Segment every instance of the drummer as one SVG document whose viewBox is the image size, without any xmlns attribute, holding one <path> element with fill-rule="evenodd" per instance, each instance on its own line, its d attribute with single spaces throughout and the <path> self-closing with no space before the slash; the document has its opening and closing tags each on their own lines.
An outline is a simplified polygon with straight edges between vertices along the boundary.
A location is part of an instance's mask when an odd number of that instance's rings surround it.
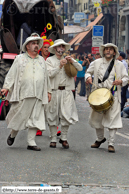
<svg viewBox="0 0 129 194">
<path fill-rule="evenodd" d="M 121 101 L 121 87 L 126 85 L 128 82 L 128 75 L 124 66 L 122 62 L 115 60 L 118 58 L 119 54 L 117 46 L 111 43 L 106 43 L 108 44 L 102 45 L 100 46 L 99 51 L 102 57 L 102 58 L 95 60 L 88 69 L 85 75 L 86 84 L 87 83 L 92 84 L 92 75 L 94 75 L 94 83 L 92 86 L 92 91 L 93 91 L 98 88 L 105 88 L 110 89 L 112 86 L 112 93 L 114 96 L 114 102 L 111 108 L 105 113 L 101 114 L 92 110 L 89 119 L 89 123 L 91 127 L 96 129 L 96 132 L 97 138 L 94 144 L 91 145 L 91 148 L 99 148 L 101 144 L 105 142 L 107 140 L 104 136 L 104 128 L 108 129 L 109 130 L 108 151 L 111 152 L 115 152 L 114 144 L 115 142 L 115 136 L 117 129 L 122 128 L 122 122 L 120 113 L 121 109 L 120 107 Z"/>
</svg>

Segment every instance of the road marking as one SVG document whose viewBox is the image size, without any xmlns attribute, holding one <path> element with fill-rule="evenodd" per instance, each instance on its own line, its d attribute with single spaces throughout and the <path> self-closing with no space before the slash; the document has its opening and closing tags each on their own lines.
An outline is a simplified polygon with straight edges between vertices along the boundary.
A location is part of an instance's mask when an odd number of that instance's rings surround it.
<svg viewBox="0 0 129 194">
<path fill-rule="evenodd" d="M 116 134 L 127 139 L 129 139 L 129 136 L 122 134 L 118 132 L 116 132 Z"/>
<path fill-rule="evenodd" d="M 128 136 L 129 136 L 129 133 L 124 133 Z"/>
<path fill-rule="evenodd" d="M 115 145 L 125 146 L 129 147 L 129 144 L 117 144 Z"/>
<path fill-rule="evenodd" d="M 123 134 L 118 132 L 116 132 L 116 134 L 127 139 L 129 139 L 129 136 Z M 109 130 L 107 129 L 106 129 L 107 131 Z M 129 135 L 129 134 L 128 133 L 128 135 Z"/>
</svg>

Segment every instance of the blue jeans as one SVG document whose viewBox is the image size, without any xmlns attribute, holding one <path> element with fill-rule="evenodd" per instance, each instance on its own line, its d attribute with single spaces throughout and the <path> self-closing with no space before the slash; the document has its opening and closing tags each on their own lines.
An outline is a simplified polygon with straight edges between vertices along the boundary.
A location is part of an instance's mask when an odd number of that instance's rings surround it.
<svg viewBox="0 0 129 194">
<path fill-rule="evenodd" d="M 81 82 L 81 89 L 79 95 L 81 96 L 85 96 L 86 92 L 85 86 L 85 82 L 84 77 L 76 77 L 75 88 L 76 88 L 80 80 Z"/>
<path fill-rule="evenodd" d="M 122 111 L 127 100 L 126 93 L 128 87 L 128 83 L 126 86 L 122 87 L 121 96 L 121 111 Z"/>
<path fill-rule="evenodd" d="M 128 118 L 129 118 L 129 107 L 125 107 L 121 113 L 121 117 Z"/>
</svg>

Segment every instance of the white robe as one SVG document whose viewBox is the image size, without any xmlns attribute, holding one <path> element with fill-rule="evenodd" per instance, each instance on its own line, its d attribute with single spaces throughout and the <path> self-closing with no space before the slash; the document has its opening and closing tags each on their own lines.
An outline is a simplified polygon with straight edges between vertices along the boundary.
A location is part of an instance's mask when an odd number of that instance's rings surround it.
<svg viewBox="0 0 129 194">
<path fill-rule="evenodd" d="M 74 98 L 73 95 L 72 90 L 75 90 L 75 82 L 73 77 L 71 78 L 66 75 L 64 68 L 60 69 L 60 61 L 55 55 L 53 56 L 48 58 L 46 61 L 48 73 L 50 80 L 52 91 L 52 97 L 51 102 L 47 105 L 46 106 L 46 115 L 47 121 L 50 126 L 58 126 L 60 122 L 62 126 L 68 126 L 71 124 L 75 124 L 78 120 L 78 116 Z M 74 60 L 73 64 L 79 72 L 80 71 L 82 70 L 82 66 L 76 61 Z M 60 86 L 65 86 L 65 90 L 58 90 L 59 85 Z"/>
<path fill-rule="evenodd" d="M 106 88 L 110 89 L 114 80 L 115 73 L 116 71 L 116 78 L 122 80 L 122 86 L 126 85 L 128 82 L 128 75 L 124 66 L 120 61 L 115 60 L 115 63 L 113 68 L 108 78 L 104 83 L 98 84 L 98 77 L 102 82 L 103 77 L 110 62 L 106 61 L 105 58 L 100 59 L 96 60 L 95 60 L 88 69 L 85 75 L 86 80 L 89 76 L 95 75 L 94 76 L 94 84 L 96 84 L 92 86 L 92 91 L 96 89 L 95 86 L 95 85 L 99 88 L 105 87 Z M 111 129 L 118 128 L 122 128 L 122 122 L 120 112 L 121 94 L 121 85 L 117 86 L 117 91 L 115 92 L 114 99 L 114 103 L 110 109 L 104 114 L 104 113 L 101 114 L 96 112 L 93 110 L 91 110 L 91 113 L 89 118 L 89 122 L 92 128 L 106 128 Z"/>
<path fill-rule="evenodd" d="M 45 123 L 44 108 L 44 104 L 43 106 L 42 101 L 35 98 L 26 98 L 22 100 L 21 101 L 12 103 L 9 113 L 7 115 L 6 120 L 8 125 L 7 128 L 12 129 L 16 131 L 25 130 L 23 129 L 32 128 L 30 129 L 34 128 L 42 130 L 46 130 Z"/>
<path fill-rule="evenodd" d="M 50 126 L 58 126 L 59 124 L 59 123 L 63 126 L 68 126 L 72 124 L 75 124 L 78 120 L 78 116 L 76 107 L 75 102 L 72 91 L 68 90 L 56 90 L 52 92 L 52 98 L 49 104 L 47 105 L 46 106 L 46 115 L 47 121 Z"/>
<path fill-rule="evenodd" d="M 37 55 L 33 60 L 28 54 L 29 53 L 25 53 L 17 56 L 5 79 L 4 85 L 3 88 L 5 88 L 9 90 L 8 98 L 9 97 L 10 97 L 10 101 L 12 104 L 9 112 L 6 118 L 8 125 L 7 127 L 17 131 L 29 128 L 36 128 L 41 130 L 45 130 L 44 106 L 44 104 L 48 104 L 48 92 L 51 92 L 49 80 L 47 73 L 47 70 L 46 65 L 44 60 L 41 56 Z"/>
</svg>

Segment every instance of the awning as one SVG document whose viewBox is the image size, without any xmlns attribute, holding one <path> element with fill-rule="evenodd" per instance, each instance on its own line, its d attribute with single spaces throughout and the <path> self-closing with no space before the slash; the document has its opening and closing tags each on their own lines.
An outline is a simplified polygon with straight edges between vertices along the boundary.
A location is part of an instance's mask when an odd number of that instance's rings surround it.
<svg viewBox="0 0 129 194">
<path fill-rule="evenodd" d="M 83 32 L 82 32 L 78 34 L 69 42 L 71 46 L 74 45 L 78 45 L 79 48 L 79 44 L 80 45 L 82 40 L 86 37 L 89 32 L 91 32 L 92 29 L 94 25 L 95 25 L 102 19 L 103 15 L 102 12 L 96 19 L 87 26 L 87 29 L 89 26 L 90 30 L 89 31 Z"/>
<path fill-rule="evenodd" d="M 77 34 L 81 32 L 85 32 L 90 30 L 91 27 L 84 27 L 86 28 L 75 25 L 72 25 L 70 26 L 64 26 L 64 34 Z"/>
</svg>

